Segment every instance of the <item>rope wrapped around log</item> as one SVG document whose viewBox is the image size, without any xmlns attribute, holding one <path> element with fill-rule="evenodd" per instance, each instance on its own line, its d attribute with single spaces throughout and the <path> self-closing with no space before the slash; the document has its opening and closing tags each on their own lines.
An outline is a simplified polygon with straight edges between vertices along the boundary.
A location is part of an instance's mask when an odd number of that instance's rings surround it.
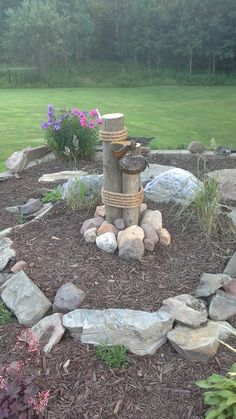
<svg viewBox="0 0 236 419">
<path fill-rule="evenodd" d="M 137 193 L 131 194 L 124 194 L 116 192 L 109 191 L 103 188 L 102 189 L 102 203 L 108 206 L 127 209 L 130 208 L 139 208 L 141 205 L 143 201 L 144 197 L 144 191 L 142 185 L 140 189 Z"/>
<path fill-rule="evenodd" d="M 104 142 L 123 141 L 127 140 L 128 135 L 128 131 L 126 127 L 124 129 L 120 131 L 116 131 L 112 132 L 100 130 L 99 133 L 99 137 L 100 141 Z"/>
</svg>

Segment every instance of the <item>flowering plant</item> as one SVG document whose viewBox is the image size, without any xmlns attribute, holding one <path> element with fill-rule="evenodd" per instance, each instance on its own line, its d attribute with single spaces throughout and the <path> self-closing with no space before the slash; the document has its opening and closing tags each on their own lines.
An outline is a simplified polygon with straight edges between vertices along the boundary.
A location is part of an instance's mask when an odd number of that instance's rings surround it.
<svg viewBox="0 0 236 419">
<path fill-rule="evenodd" d="M 83 158 L 87 158 L 94 149 L 95 143 L 97 142 L 98 132 L 98 127 L 102 122 L 98 110 L 94 109 L 89 112 L 80 110 L 76 108 L 74 108 L 69 111 L 63 110 L 58 116 L 53 105 L 49 105 L 47 114 L 48 120 L 42 123 L 42 128 L 46 130 L 46 137 L 49 147 L 60 156 L 66 155 L 70 158 L 76 159 L 78 157 Z"/>
<path fill-rule="evenodd" d="M 48 390 L 39 391 L 39 389 L 34 382 L 34 377 L 28 373 L 26 371 L 27 364 L 20 359 L 4 365 L 0 374 L 0 418 L 12 418 L 25 419 L 41 414 L 47 405 L 50 391 Z M 22 354 L 22 349 L 26 349 L 30 361 L 32 362 L 34 356 L 38 359 L 40 348 L 37 338 L 30 329 L 24 329 L 17 337 L 17 342 L 15 348 L 19 350 Z M 32 416 L 32 410 L 35 412 L 34 416 Z"/>
</svg>

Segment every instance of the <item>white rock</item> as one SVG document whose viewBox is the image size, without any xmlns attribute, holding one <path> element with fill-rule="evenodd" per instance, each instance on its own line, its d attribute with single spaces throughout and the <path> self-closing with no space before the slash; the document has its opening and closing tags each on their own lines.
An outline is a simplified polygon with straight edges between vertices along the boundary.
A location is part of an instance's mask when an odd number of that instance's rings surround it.
<svg viewBox="0 0 236 419">
<path fill-rule="evenodd" d="M 124 345 L 132 352 L 138 355 L 154 354 L 159 347 L 166 342 L 167 333 L 172 329 L 173 320 L 169 314 L 161 312 L 155 312 L 151 313 L 137 310 L 121 309 L 89 310 L 90 309 L 78 309 L 63 316 L 63 326 L 68 329 L 70 333 L 74 338 L 79 339 L 84 343 L 89 344 L 99 345 L 105 342 L 109 345 Z"/>
<path fill-rule="evenodd" d="M 0 271 L 2 271 L 5 267 L 10 259 L 14 257 L 15 257 L 16 253 L 14 249 L 10 248 L 13 243 L 8 237 L 3 237 L 5 238 L 0 239 Z"/>
<path fill-rule="evenodd" d="M 170 170 L 176 168 L 173 166 L 164 165 L 152 163 L 145 169 L 145 171 L 140 174 L 141 179 L 141 183 L 149 182 L 157 176 Z"/>
<path fill-rule="evenodd" d="M 17 173 L 22 171 L 23 170 L 24 170 L 28 163 L 28 160 L 25 154 L 21 151 L 16 151 L 6 160 L 5 164 L 8 170 L 12 173 Z"/>
<path fill-rule="evenodd" d="M 32 326 L 41 319 L 51 306 L 51 303 L 42 292 L 24 272 L 21 271 L 11 276 L 0 288 L 1 297 L 4 302 L 9 309 L 13 311 L 17 318 L 20 324 L 27 326 Z"/>
<path fill-rule="evenodd" d="M 10 235 L 10 234 L 13 229 L 13 227 L 10 227 L 1 231 L 0 232 L 0 239 L 4 238 Z"/>
<path fill-rule="evenodd" d="M 97 234 L 97 228 L 95 227 L 91 227 L 93 228 L 90 228 L 84 232 L 84 238 L 87 243 L 95 243 L 96 241 L 97 236 L 96 232 Z"/>
<path fill-rule="evenodd" d="M 158 233 L 160 244 L 162 244 L 164 246 L 169 246 L 171 242 L 171 236 L 169 232 L 164 228 L 160 228 L 158 231 Z"/>
<path fill-rule="evenodd" d="M 62 325 L 62 314 L 58 313 L 55 313 L 55 314 L 45 317 L 34 326 L 31 329 L 39 341 L 46 336 L 47 338 L 47 343 L 44 345 L 43 350 L 46 353 L 50 352 L 53 346 L 55 346 L 61 339 L 65 331 L 65 329 Z"/>
<path fill-rule="evenodd" d="M 160 211 L 158 210 L 146 210 L 143 214 L 140 224 L 141 226 L 144 224 L 150 224 L 154 228 L 156 232 L 161 228 L 162 228 L 162 215 Z"/>
<path fill-rule="evenodd" d="M 99 249 L 106 252 L 107 253 L 115 253 L 115 252 L 117 248 L 117 243 L 115 234 L 111 232 L 107 232 L 107 233 L 101 235 L 96 238 L 96 244 Z"/>
<path fill-rule="evenodd" d="M 187 200 L 191 201 L 202 183 L 191 173 L 182 169 L 178 168 L 174 168 L 157 176 L 150 182 L 146 185 L 145 190 L 145 196 L 146 198 L 158 203 L 167 203 L 171 202 L 181 204 Z"/>
</svg>

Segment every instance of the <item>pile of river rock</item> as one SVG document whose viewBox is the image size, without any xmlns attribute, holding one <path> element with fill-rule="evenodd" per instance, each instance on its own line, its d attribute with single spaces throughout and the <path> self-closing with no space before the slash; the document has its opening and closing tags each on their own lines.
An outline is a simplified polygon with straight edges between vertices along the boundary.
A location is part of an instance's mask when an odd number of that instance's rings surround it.
<svg viewBox="0 0 236 419">
<path fill-rule="evenodd" d="M 170 234 L 166 229 L 162 227 L 162 213 L 158 210 L 148 210 L 146 204 L 142 204 L 140 211 L 141 213 L 141 217 L 140 226 L 136 225 L 133 225 L 126 228 L 124 220 L 121 218 L 115 219 L 114 224 L 108 223 L 105 219 L 105 206 L 103 205 L 97 207 L 93 218 L 84 221 L 80 231 L 87 243 L 96 243 L 97 247 L 101 250 L 108 253 L 115 253 L 118 248 L 120 258 L 127 259 L 139 259 L 143 257 L 145 250 L 153 252 L 157 243 L 159 243 L 164 246 L 168 246 L 171 242 L 171 238 Z"/>
</svg>

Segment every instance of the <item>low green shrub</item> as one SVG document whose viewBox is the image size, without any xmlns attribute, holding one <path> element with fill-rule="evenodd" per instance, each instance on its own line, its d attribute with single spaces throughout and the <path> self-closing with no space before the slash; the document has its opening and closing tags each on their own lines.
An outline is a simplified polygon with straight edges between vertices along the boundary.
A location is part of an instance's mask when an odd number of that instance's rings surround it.
<svg viewBox="0 0 236 419">
<path fill-rule="evenodd" d="M 236 363 L 234 363 L 231 368 L 229 374 L 229 379 L 223 376 L 218 374 L 214 374 L 204 380 L 199 380 L 195 383 L 200 388 L 209 390 L 204 393 L 204 402 L 209 408 L 206 413 L 205 419 L 231 419 L 236 418 Z"/>
<path fill-rule="evenodd" d="M 12 315 L 11 313 L 6 307 L 3 303 L 0 303 L 0 325 L 4 325 L 10 322 Z"/>
<path fill-rule="evenodd" d="M 20 213 L 19 215 L 18 213 L 16 220 L 17 224 L 21 225 L 22 224 L 26 223 L 26 219 L 24 215 Z"/>
<path fill-rule="evenodd" d="M 122 345 L 108 346 L 106 342 L 97 348 L 96 352 L 97 358 L 106 363 L 109 367 L 114 368 L 118 368 L 126 365 L 129 363 L 129 359 L 127 355 L 128 349 L 126 348 Z"/>
<path fill-rule="evenodd" d="M 48 120 L 42 123 L 42 128 L 45 130 L 47 143 L 50 148 L 61 158 L 66 156 L 76 161 L 77 158 L 87 159 L 93 151 L 98 138 L 98 127 L 101 123 L 101 119 L 98 111 L 94 109 L 89 112 L 84 111 L 74 108 L 69 111 L 65 110 L 60 112 L 57 116 L 53 105 L 49 105 L 47 114 Z"/>
<path fill-rule="evenodd" d="M 43 195 L 42 201 L 43 203 L 56 202 L 60 201 L 62 198 L 62 194 L 60 186 L 53 190 Z"/>
</svg>

